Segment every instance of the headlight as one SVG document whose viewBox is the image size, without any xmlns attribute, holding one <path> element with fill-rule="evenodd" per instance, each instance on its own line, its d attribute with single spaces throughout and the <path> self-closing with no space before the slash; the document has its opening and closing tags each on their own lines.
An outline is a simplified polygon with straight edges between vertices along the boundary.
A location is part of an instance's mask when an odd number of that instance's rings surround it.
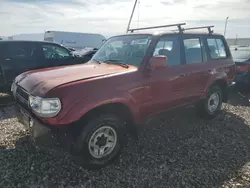
<svg viewBox="0 0 250 188">
<path fill-rule="evenodd" d="M 31 108 L 34 112 L 37 115 L 41 117 L 53 117 L 57 115 L 61 109 L 61 103 L 59 99 L 57 98 L 43 98 L 35 96 L 30 95 L 29 98 L 29 104 Z"/>
</svg>

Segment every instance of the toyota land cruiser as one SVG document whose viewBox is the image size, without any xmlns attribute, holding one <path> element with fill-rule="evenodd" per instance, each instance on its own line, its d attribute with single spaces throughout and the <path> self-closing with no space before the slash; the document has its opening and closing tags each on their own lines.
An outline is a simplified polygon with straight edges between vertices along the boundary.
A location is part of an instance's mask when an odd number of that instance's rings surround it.
<svg viewBox="0 0 250 188">
<path fill-rule="evenodd" d="M 182 24 L 176 24 L 178 31 L 169 32 L 143 33 L 132 32 L 124 35 L 111 37 L 86 64 L 66 66 L 29 71 L 17 76 L 12 85 L 12 92 L 19 105 L 19 119 L 31 132 L 31 136 L 38 142 L 46 143 L 51 138 L 59 138 L 61 134 L 66 137 L 75 156 L 80 156 L 85 166 L 93 168 L 100 168 L 115 159 L 123 148 L 127 133 L 136 132 L 143 123 L 146 117 L 174 108 L 191 104 L 195 104 L 198 115 L 207 118 L 213 118 L 221 111 L 222 102 L 227 102 L 228 94 L 228 88 L 234 79 L 235 73 L 235 65 L 232 59 L 230 51 L 225 39 L 222 35 L 213 33 L 210 26 L 206 27 L 209 32 L 198 33 L 194 32 L 189 32 L 185 30 L 198 29 L 202 28 L 182 28 Z"/>
</svg>

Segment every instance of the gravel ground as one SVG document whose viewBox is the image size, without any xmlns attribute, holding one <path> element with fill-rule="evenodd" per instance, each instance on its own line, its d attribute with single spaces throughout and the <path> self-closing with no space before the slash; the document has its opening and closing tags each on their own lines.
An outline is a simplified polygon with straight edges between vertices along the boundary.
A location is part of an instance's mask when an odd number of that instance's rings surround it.
<svg viewBox="0 0 250 188">
<path fill-rule="evenodd" d="M 147 122 L 144 129 L 139 137 L 139 141 L 130 140 L 127 146 L 118 160 L 113 164 L 103 169 L 95 171 L 89 171 L 82 168 L 72 162 L 70 158 L 66 153 L 58 152 L 51 150 L 38 148 L 32 145 L 29 139 L 29 135 L 17 121 L 15 117 L 15 111 L 13 106 L 4 107 L 0 111 L 0 187 L 103 187 L 112 187 L 116 188 L 123 187 L 133 187 L 137 188 L 142 187 L 210 187 L 250 187 L 250 110 L 248 99 L 242 95 L 236 94 L 232 94 L 230 100 L 230 104 L 224 104 L 222 113 L 216 119 L 209 121 L 196 118 L 195 113 L 193 108 L 180 109 L 160 116 Z"/>
</svg>

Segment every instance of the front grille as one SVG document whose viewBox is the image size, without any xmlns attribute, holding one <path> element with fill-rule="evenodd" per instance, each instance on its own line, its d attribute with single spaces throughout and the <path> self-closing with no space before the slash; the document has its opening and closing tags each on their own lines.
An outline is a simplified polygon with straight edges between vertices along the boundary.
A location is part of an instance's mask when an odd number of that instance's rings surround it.
<svg viewBox="0 0 250 188">
<path fill-rule="evenodd" d="M 16 92 L 16 99 L 23 107 L 28 108 L 28 101 L 29 95 L 25 90 L 18 86 Z"/>
</svg>

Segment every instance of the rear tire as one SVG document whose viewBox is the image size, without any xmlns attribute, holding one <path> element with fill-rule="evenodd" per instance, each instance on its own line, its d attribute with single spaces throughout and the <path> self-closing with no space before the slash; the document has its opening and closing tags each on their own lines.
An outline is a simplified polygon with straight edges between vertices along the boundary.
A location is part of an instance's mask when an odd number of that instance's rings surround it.
<svg viewBox="0 0 250 188">
<path fill-rule="evenodd" d="M 210 119 L 214 118 L 215 117 L 220 113 L 222 105 L 222 92 L 221 88 L 217 85 L 214 85 L 209 89 L 207 97 L 198 103 L 196 107 L 196 111 L 199 116 L 203 118 Z"/>
<path fill-rule="evenodd" d="M 98 169 L 103 167 L 107 165 L 117 158 L 124 146 L 125 142 L 125 133 L 123 128 L 124 122 L 116 116 L 111 114 L 106 114 L 92 119 L 85 125 L 80 134 L 77 140 L 76 146 L 77 152 L 77 161 L 83 166 L 87 168 L 94 169 Z"/>
</svg>

